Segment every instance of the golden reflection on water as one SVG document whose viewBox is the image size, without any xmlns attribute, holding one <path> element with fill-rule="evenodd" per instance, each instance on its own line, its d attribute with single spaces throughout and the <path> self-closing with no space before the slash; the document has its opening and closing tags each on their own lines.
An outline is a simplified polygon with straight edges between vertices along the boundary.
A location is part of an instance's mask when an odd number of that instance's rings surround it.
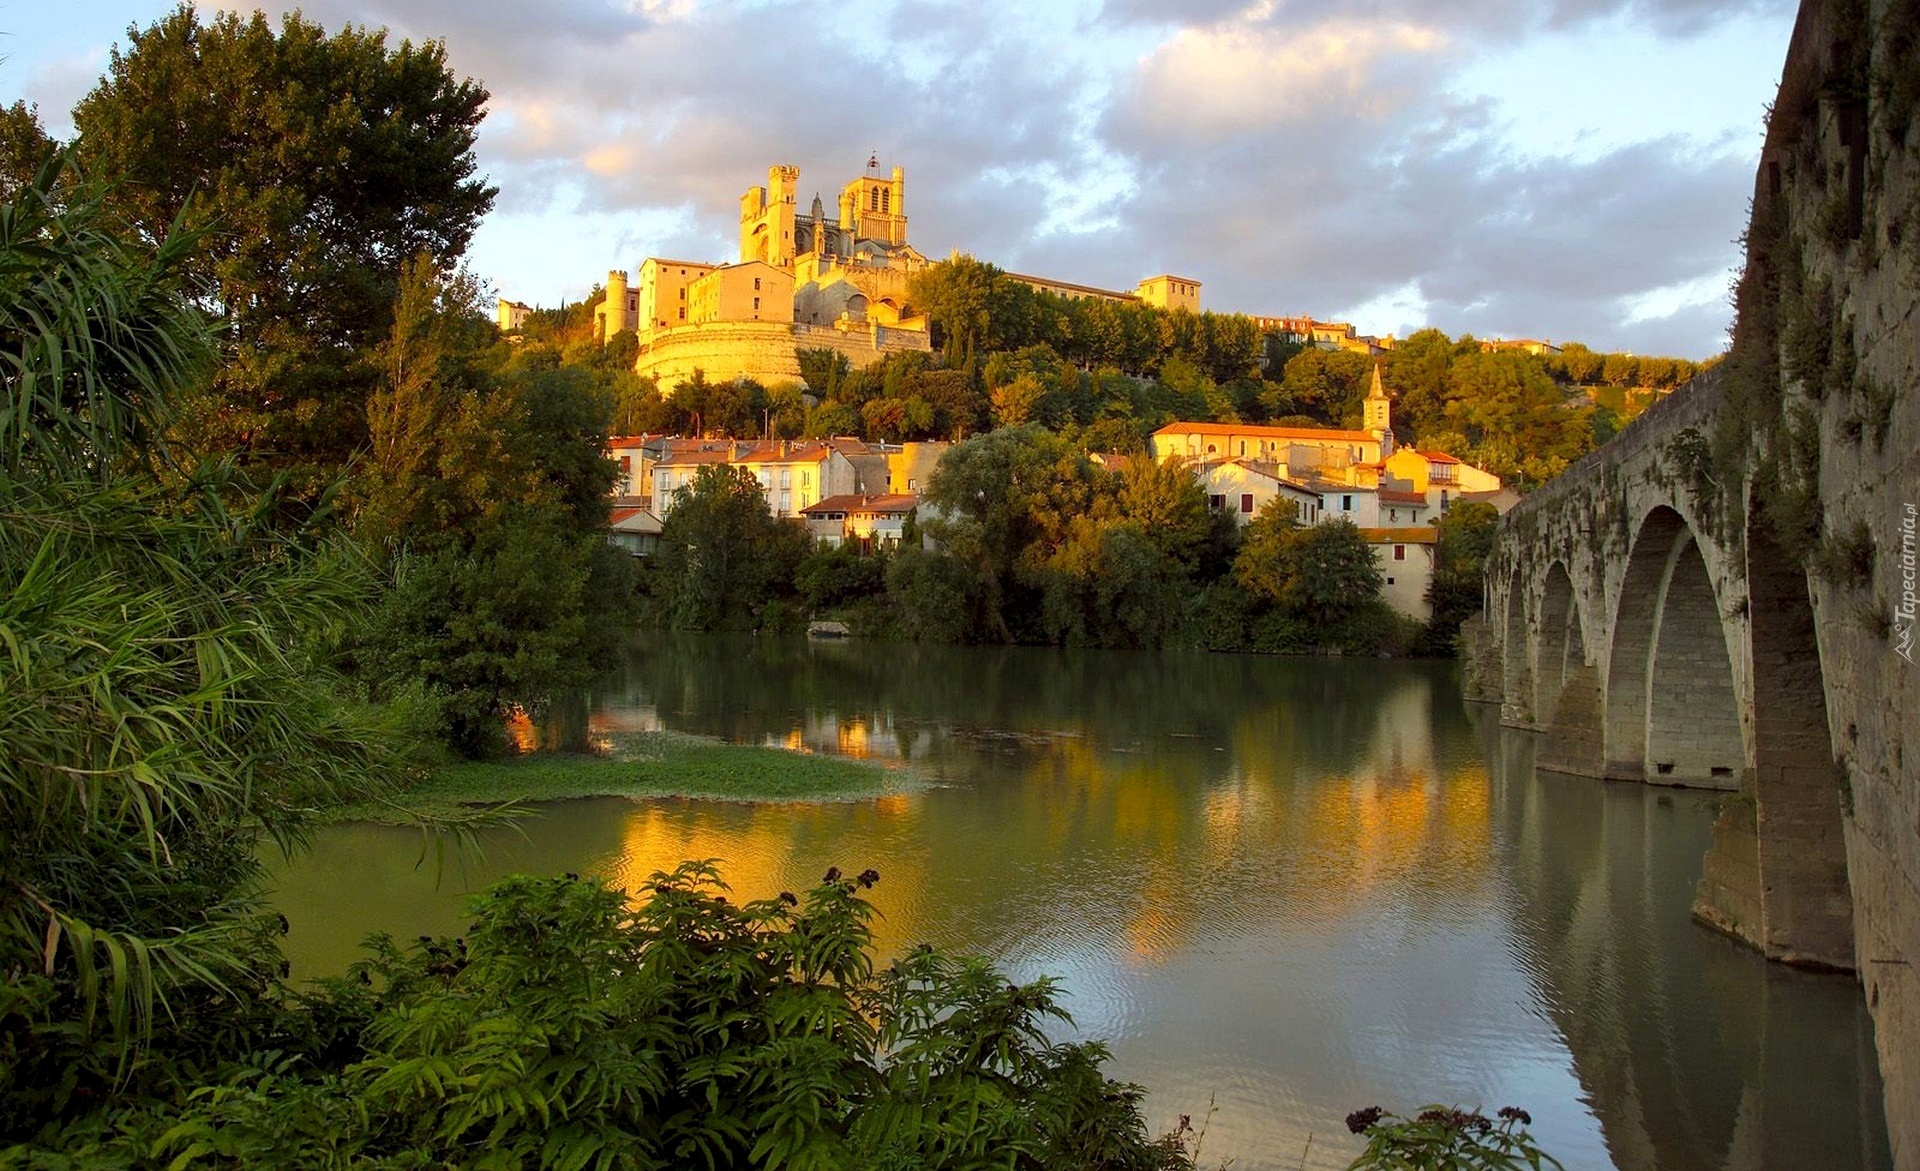
<svg viewBox="0 0 1920 1171">
<path fill-rule="evenodd" d="M 1567 1166 L 1785 1168 L 1795 1163 L 1743 1149 L 1733 1133 L 1764 1133 L 1766 1148 L 1789 1151 L 1800 1126 L 1794 1069 L 1846 1012 L 1810 1012 L 1799 982 L 1754 977 L 1748 955 L 1705 955 L 1684 908 L 1700 855 L 1681 830 L 1704 836 L 1708 816 L 1605 786 L 1541 781 L 1492 742 L 1477 747 L 1447 677 L 1410 666 L 1126 658 L 1047 664 L 1032 656 L 958 652 L 914 666 L 862 658 L 845 648 L 724 673 L 710 659 L 665 649 L 639 684 L 579 718 L 593 736 L 657 727 L 908 767 L 938 784 L 865 802 L 817 805 L 605 800 L 560 803 L 495 844 L 463 888 L 513 870 L 595 872 L 631 891 L 688 858 L 716 858 L 738 901 L 806 891 L 828 866 L 877 869 L 875 951 L 883 959 L 921 941 L 995 956 L 1013 973 L 1060 975 L 1081 1026 L 1114 1043 L 1117 1075 L 1149 1084 L 1161 1115 L 1222 1106 L 1208 1149 L 1244 1168 L 1296 1167 L 1308 1129 L 1316 1134 L 1309 1166 L 1343 1167 L 1355 1152 L 1338 1119 L 1373 1100 L 1405 1107 L 1427 1098 L 1527 1105 Z M 460 931 L 457 894 L 411 869 L 418 836 L 370 827 L 334 827 L 291 873 L 285 898 L 296 971 L 309 975 L 345 965 L 362 931 Z M 1781 1039 L 1771 1081 L 1751 1079 L 1767 1031 Z"/>
<path fill-rule="evenodd" d="M 919 818 L 919 800 L 913 795 L 893 795 L 874 801 L 849 804 L 756 804 L 729 807 L 730 817 L 710 817 L 707 802 L 635 802 L 621 824 L 620 849 L 601 866 L 602 876 L 637 896 L 656 873 L 669 872 L 688 859 L 719 859 L 720 873 L 737 901 L 771 898 L 783 890 L 800 894 L 825 875 L 810 869 L 818 859 L 822 842 L 896 840 Z M 897 955 L 923 936 L 919 913 L 926 881 L 924 854 L 909 849 L 890 851 L 881 867 L 882 881 L 864 895 L 878 913 L 872 923 L 877 955 Z M 850 874 L 864 868 L 865 862 L 852 858 L 831 863 Z"/>
</svg>

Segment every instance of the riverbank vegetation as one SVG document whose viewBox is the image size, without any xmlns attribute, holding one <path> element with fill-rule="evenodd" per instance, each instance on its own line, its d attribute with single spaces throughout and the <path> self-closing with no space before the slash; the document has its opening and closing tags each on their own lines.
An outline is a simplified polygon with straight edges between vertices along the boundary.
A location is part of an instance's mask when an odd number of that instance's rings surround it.
<svg viewBox="0 0 1920 1171">
<path fill-rule="evenodd" d="M 337 807 L 321 814 L 328 821 L 367 821 L 413 824 L 423 815 L 452 820 L 478 808 L 590 797 L 656 798 L 671 797 L 740 802 L 825 802 L 869 799 L 911 791 L 926 784 L 919 776 L 876 763 L 774 748 L 732 744 L 705 737 L 663 732 L 609 734 L 591 752 L 549 750 L 497 760 L 448 762 L 372 802 Z"/>
<path fill-rule="evenodd" d="M 659 552 L 642 566 L 653 621 L 681 629 L 797 631 L 810 619 L 839 619 L 860 635 L 949 643 L 1010 643 L 1132 648 L 1192 645 L 1213 650 L 1312 653 L 1451 655 L 1459 622 L 1480 607 L 1480 569 L 1498 516 L 1490 504 L 1457 504 L 1437 530 L 1434 620 L 1424 625 L 1396 612 L 1382 599 L 1383 577 L 1364 535 L 1348 522 L 1301 526 L 1285 509 L 1269 509 L 1244 527 L 1224 510 L 1209 509 L 1202 485 L 1180 464 L 1137 456 L 1105 466 L 1072 441 L 1037 424 L 996 429 L 952 446 L 920 496 L 922 515 L 898 550 L 867 552 L 848 546 L 808 549 L 799 530 L 770 518 L 759 484 L 744 470 L 720 466 L 701 468 L 666 519 Z"/>
</svg>

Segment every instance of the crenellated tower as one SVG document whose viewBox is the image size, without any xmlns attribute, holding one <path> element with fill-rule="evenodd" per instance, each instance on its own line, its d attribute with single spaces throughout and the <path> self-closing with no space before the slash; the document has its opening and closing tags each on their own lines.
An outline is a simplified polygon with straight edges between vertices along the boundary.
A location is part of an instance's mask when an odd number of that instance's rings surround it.
<svg viewBox="0 0 1920 1171">
<path fill-rule="evenodd" d="M 795 211 L 799 167 L 791 165 L 769 166 L 767 186 L 750 188 L 742 197 L 741 203 L 739 260 L 743 262 L 758 260 L 780 267 L 791 267 L 794 259 Z"/>
</svg>

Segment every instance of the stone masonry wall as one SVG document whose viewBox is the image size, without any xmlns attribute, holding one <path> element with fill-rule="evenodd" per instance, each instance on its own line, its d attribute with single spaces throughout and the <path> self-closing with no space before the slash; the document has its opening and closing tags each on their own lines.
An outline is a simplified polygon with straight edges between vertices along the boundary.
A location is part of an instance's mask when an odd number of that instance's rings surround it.
<svg viewBox="0 0 1920 1171">
<path fill-rule="evenodd" d="M 720 321 L 673 327 L 644 336 L 635 365 L 636 373 L 655 378 L 664 393 L 670 394 L 674 385 L 701 369 L 709 381 L 720 382 L 745 377 L 767 384 L 801 379 L 795 348 L 831 348 L 845 355 L 858 368 L 888 353 L 929 349 L 925 332 L 873 326 L 850 330 L 797 323 Z"/>
</svg>

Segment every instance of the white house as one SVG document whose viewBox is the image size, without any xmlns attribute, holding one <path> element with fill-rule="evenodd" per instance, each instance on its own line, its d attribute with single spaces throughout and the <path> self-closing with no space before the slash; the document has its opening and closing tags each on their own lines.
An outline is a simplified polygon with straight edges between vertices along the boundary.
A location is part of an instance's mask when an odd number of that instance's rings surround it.
<svg viewBox="0 0 1920 1171">
<path fill-rule="evenodd" d="M 1429 524 L 1404 527 L 1363 527 L 1361 531 L 1372 550 L 1383 577 L 1382 599 L 1395 610 L 1422 622 L 1428 621 L 1432 615 L 1427 593 L 1432 578 L 1438 540 L 1437 529 Z"/>
<path fill-rule="evenodd" d="M 818 544 L 834 547 L 851 541 L 865 549 L 896 548 L 902 539 L 905 523 L 918 504 L 918 495 L 912 494 L 857 495 L 848 494 L 829 497 L 802 510 L 809 533 Z"/>
<path fill-rule="evenodd" d="M 1237 458 L 1201 460 L 1192 469 L 1207 495 L 1209 509 L 1231 513 L 1241 525 L 1251 520 L 1271 501 L 1278 498 L 1291 505 L 1298 520 L 1308 525 L 1320 520 L 1321 498 L 1317 493 L 1283 475 L 1281 466 L 1276 463 Z"/>
</svg>

